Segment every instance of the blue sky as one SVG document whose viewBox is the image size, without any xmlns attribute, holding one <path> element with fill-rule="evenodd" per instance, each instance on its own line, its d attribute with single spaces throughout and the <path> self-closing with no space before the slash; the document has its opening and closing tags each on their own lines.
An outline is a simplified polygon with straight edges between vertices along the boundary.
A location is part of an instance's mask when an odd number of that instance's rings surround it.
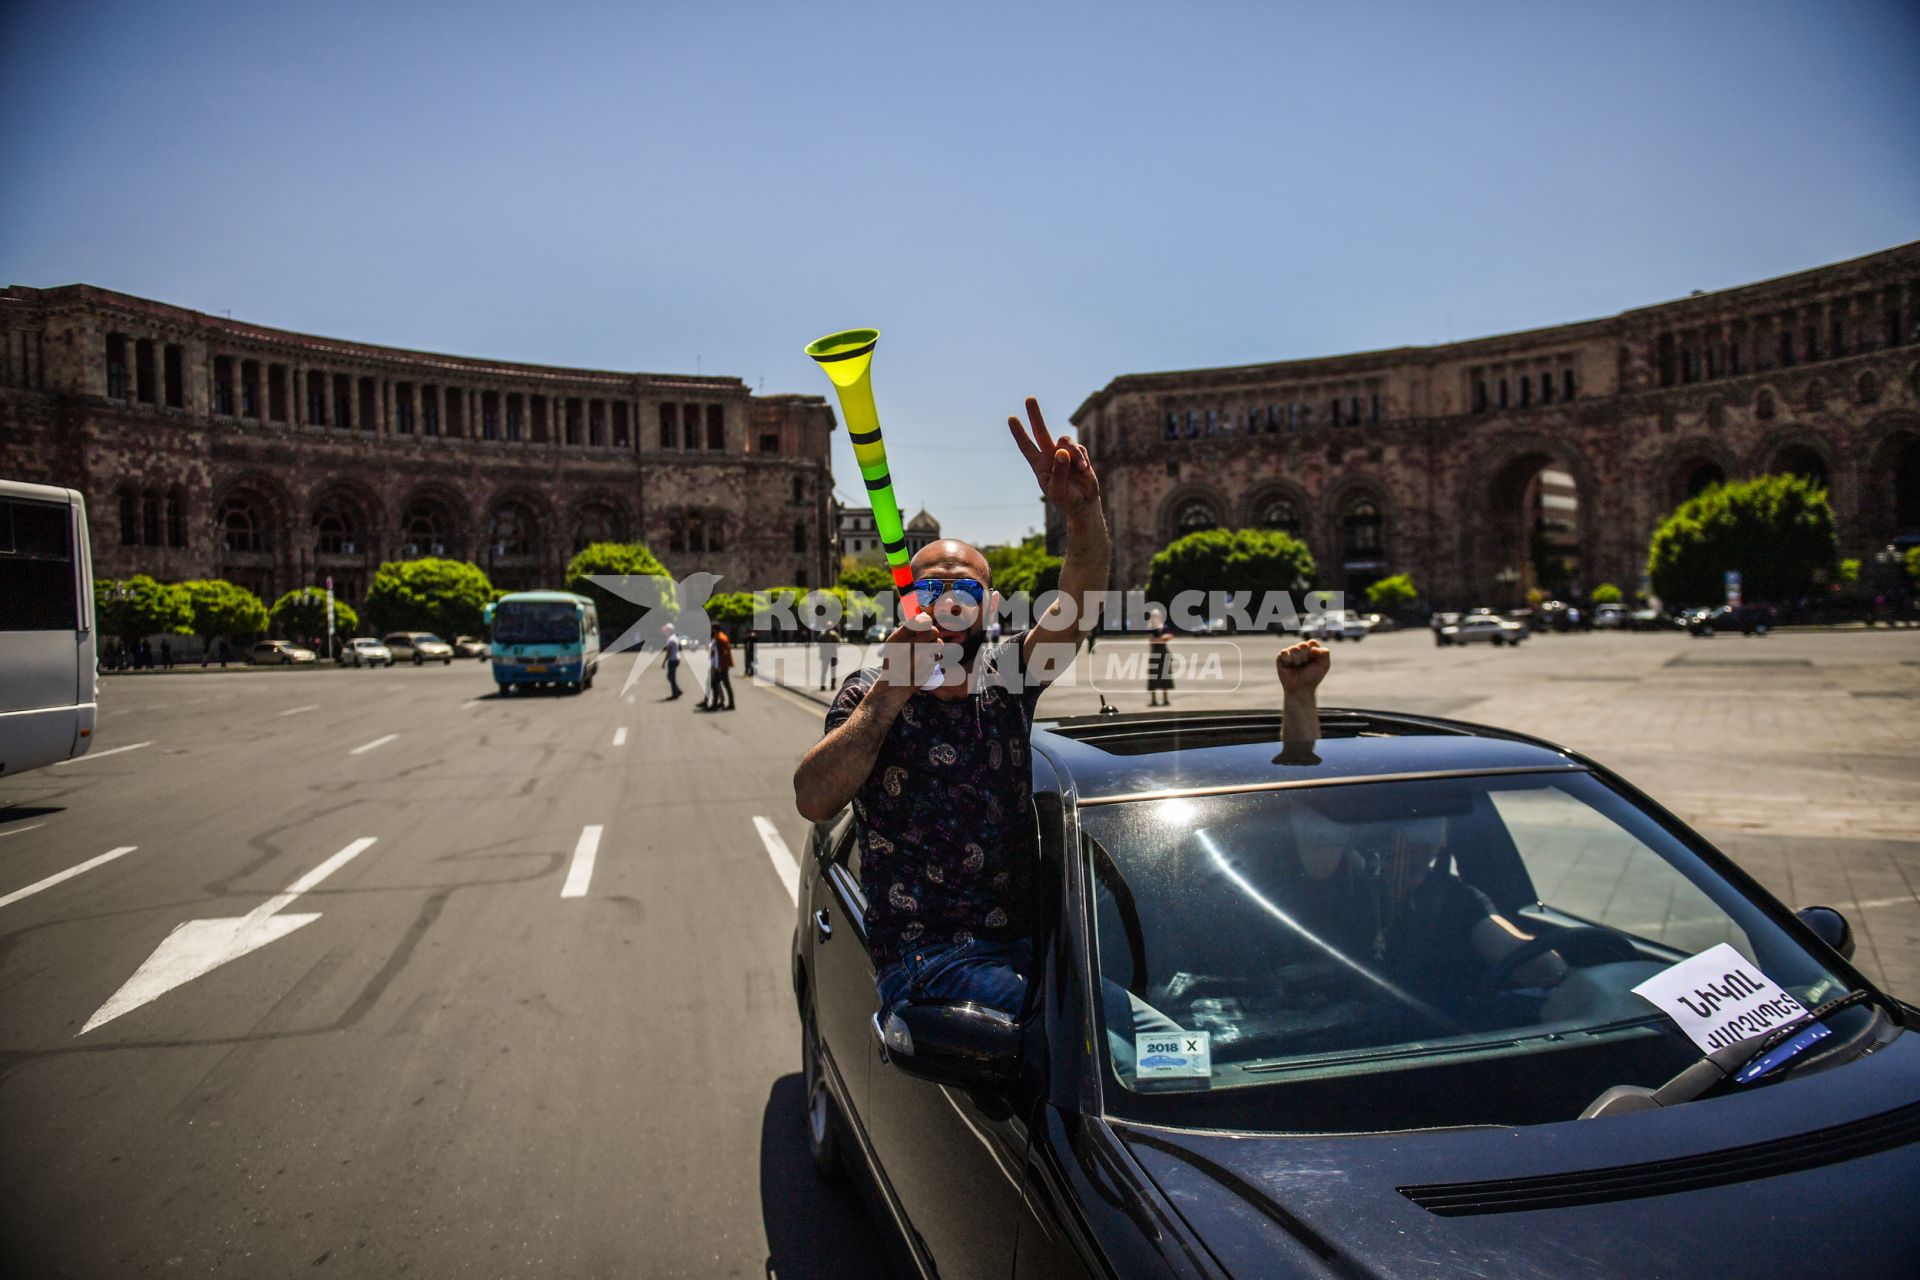
<svg viewBox="0 0 1920 1280">
<path fill-rule="evenodd" d="M 1280 359 L 1474 336 L 1586 318 L 1806 268 L 1920 238 L 1920 7 L 1910 3 L 1420 4 L 501 4 L 12 3 L 0 5 L 0 281 L 44 286 L 81 281 L 291 329 L 431 350 L 594 367 L 735 374 L 768 391 L 829 391 L 800 348 L 820 333 L 860 324 L 884 330 L 874 377 L 901 499 L 977 542 L 1015 538 L 1041 518 L 1003 419 L 1033 392 L 1059 427 L 1086 395 L 1123 372 Z M 843 434 L 834 461 L 842 493 L 859 492 Z"/>
</svg>

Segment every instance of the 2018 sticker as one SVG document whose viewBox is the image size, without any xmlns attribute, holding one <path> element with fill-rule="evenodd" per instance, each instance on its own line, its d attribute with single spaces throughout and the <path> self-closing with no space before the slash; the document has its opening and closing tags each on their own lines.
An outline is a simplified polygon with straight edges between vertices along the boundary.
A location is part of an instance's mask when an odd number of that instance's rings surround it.
<svg viewBox="0 0 1920 1280">
<path fill-rule="evenodd" d="M 1136 1077 L 1140 1079 L 1207 1078 L 1211 1077 L 1210 1032 L 1177 1031 L 1135 1035 Z"/>
</svg>

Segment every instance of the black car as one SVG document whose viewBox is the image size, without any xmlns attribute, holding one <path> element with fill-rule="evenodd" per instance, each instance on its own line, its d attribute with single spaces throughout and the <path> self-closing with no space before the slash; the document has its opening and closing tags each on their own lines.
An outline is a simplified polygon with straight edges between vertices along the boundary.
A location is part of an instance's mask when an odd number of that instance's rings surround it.
<svg viewBox="0 0 1920 1280">
<path fill-rule="evenodd" d="M 1747 636 L 1766 635 L 1775 623 L 1775 611 L 1765 604 L 1722 605 L 1724 606 L 1690 616 L 1686 624 L 1689 634 L 1696 636 L 1712 636 L 1719 632 L 1738 632 Z"/>
<path fill-rule="evenodd" d="M 853 1169 L 870 1182 L 920 1269 L 948 1277 L 1493 1275 L 1876 1275 L 1906 1273 L 1920 1250 L 1920 1094 L 1920 1012 L 1877 991 L 1851 965 L 1847 922 L 1826 907 L 1793 914 L 1697 834 L 1613 773 L 1551 743 L 1451 721 L 1336 710 L 1312 750 L 1283 746 L 1271 712 L 1091 717 L 1039 723 L 1033 735 L 1039 924 L 1028 1004 L 1015 1019 L 970 1004 L 916 1003 L 881 1025 L 863 933 L 858 848 L 847 813 L 815 828 L 804 863 L 792 963 L 801 1020 L 810 1142 L 821 1170 Z M 1708 1062 L 1680 1027 L 1630 988 L 1720 943 L 1823 1019 L 1819 1041 L 1774 1008 L 1792 1038 L 1736 1080 L 1751 1039 Z M 1490 967 L 1449 932 L 1486 911 L 1535 938 Z"/>
</svg>

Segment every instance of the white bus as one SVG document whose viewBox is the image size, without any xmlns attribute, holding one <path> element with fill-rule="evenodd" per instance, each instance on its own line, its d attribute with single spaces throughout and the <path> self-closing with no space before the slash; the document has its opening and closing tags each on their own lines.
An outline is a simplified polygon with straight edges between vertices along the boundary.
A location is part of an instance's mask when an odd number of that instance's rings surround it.
<svg viewBox="0 0 1920 1280">
<path fill-rule="evenodd" d="M 86 510 L 83 496 L 75 490 L 0 480 L 0 778 L 80 756 L 91 746 L 96 716 L 96 623 Z"/>
</svg>

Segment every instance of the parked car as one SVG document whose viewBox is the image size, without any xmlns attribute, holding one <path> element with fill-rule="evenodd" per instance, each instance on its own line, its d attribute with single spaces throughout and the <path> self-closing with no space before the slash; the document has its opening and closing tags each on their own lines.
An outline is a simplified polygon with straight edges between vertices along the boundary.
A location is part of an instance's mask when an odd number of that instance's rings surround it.
<svg viewBox="0 0 1920 1280">
<path fill-rule="evenodd" d="M 475 637 L 462 635 L 456 637 L 452 647 L 455 656 L 459 658 L 475 658 L 485 660 L 491 657 L 491 648 L 488 641 Z"/>
<path fill-rule="evenodd" d="M 379 640 L 368 637 L 358 637 L 347 642 L 342 648 L 336 660 L 339 665 L 356 667 L 367 666 L 394 666 L 394 659 L 391 650 Z"/>
<path fill-rule="evenodd" d="M 384 642 L 395 660 L 409 660 L 416 666 L 435 659 L 449 666 L 454 656 L 453 647 L 433 633 L 421 632 L 396 632 L 385 637 Z"/>
<path fill-rule="evenodd" d="M 1489 643 L 1496 646 L 1517 645 L 1527 638 L 1528 632 L 1524 626 L 1491 614 L 1470 614 L 1460 619 L 1458 623 L 1442 627 L 1435 635 L 1436 643 L 1442 646 L 1473 643 Z"/>
<path fill-rule="evenodd" d="M 1622 630 L 1626 628 L 1629 617 L 1629 611 L 1624 603 L 1603 603 L 1594 607 L 1592 614 L 1592 624 L 1595 629 Z"/>
<path fill-rule="evenodd" d="M 1692 636 L 1712 636 L 1718 632 L 1739 632 L 1747 636 L 1765 636 L 1773 626 L 1774 614 L 1770 607 L 1760 604 L 1742 604 L 1738 605 L 1725 605 L 1693 616 L 1688 620 L 1687 629 Z"/>
<path fill-rule="evenodd" d="M 315 651 L 286 640 L 261 640 L 253 646 L 247 659 L 250 665 L 291 665 L 312 663 L 318 660 Z"/>
<path fill-rule="evenodd" d="M 1630 630 L 1646 631 L 1657 630 L 1670 624 L 1670 619 L 1660 610 L 1649 606 L 1631 611 L 1627 625 Z"/>
<path fill-rule="evenodd" d="M 1331 610 L 1308 617 L 1302 622 L 1300 633 L 1302 640 L 1339 641 L 1352 640 L 1357 642 L 1365 639 L 1369 630 L 1368 625 L 1356 610 Z"/>
<path fill-rule="evenodd" d="M 1851 932 L 1838 912 L 1813 906 L 1796 916 L 1697 833 L 1601 764 L 1540 739 L 1451 721 L 1330 709 L 1312 751 L 1275 753 L 1281 725 L 1271 711 L 1086 716 L 1034 726 L 1035 978 L 1017 1015 L 928 999 L 877 1015 L 857 843 L 849 813 L 814 827 L 804 850 L 790 963 L 802 1036 L 804 1119 L 814 1163 L 827 1176 L 855 1169 L 924 1275 L 1015 1275 L 1074 1278 L 1487 1274 L 1611 1277 L 1671 1275 L 1694 1259 L 1717 1275 L 1771 1275 L 1783 1269 L 1844 1276 L 1907 1274 L 1920 1246 L 1920 1216 L 1888 1208 L 1920 1198 L 1920 1012 L 1879 990 L 1850 964 Z M 1779 1044 L 1743 1039 L 1714 1059 L 1635 987 L 1727 942 L 1727 974 L 1693 993 L 1709 1006 L 1777 988 L 1819 1016 L 1825 1039 L 1774 998 L 1733 1033 L 1764 1024 Z M 1496 913 L 1530 939 L 1490 966 L 1462 932 L 1434 932 L 1406 903 L 1426 891 Z"/>
<path fill-rule="evenodd" d="M 1457 612 L 1436 612 L 1430 616 L 1428 625 L 1430 630 L 1436 634 L 1445 627 L 1456 624 L 1463 615 Z"/>
</svg>

